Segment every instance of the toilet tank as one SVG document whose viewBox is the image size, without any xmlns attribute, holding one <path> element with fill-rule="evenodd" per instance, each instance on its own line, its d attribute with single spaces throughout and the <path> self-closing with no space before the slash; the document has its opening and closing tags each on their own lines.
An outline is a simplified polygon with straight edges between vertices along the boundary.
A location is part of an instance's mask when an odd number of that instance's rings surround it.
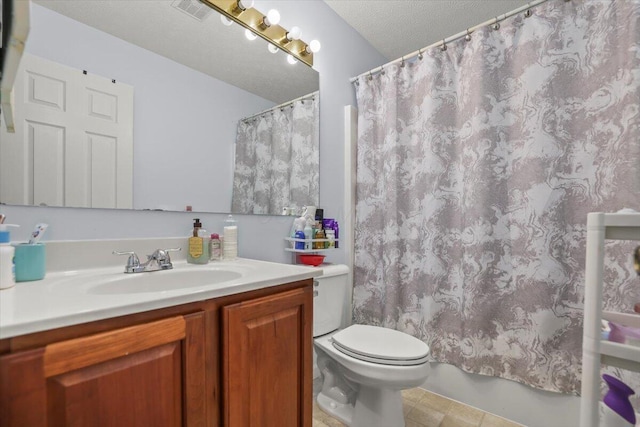
<svg viewBox="0 0 640 427">
<path fill-rule="evenodd" d="M 350 287 L 348 281 L 349 268 L 345 265 L 337 264 L 330 264 L 319 267 L 324 271 L 322 275 L 314 278 L 314 311 L 313 336 L 317 337 L 339 329 L 342 323 L 345 306 L 350 301 L 349 297 Z"/>
</svg>

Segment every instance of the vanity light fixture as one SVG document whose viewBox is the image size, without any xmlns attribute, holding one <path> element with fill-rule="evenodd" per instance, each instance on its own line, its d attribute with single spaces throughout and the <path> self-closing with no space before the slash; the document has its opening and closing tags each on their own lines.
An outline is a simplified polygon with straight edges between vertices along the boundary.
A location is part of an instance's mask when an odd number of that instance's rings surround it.
<svg viewBox="0 0 640 427">
<path fill-rule="evenodd" d="M 302 32 L 300 28 L 296 26 L 293 26 L 290 31 L 289 30 L 286 34 L 286 39 L 290 41 L 297 40 L 299 40 Z"/>
<path fill-rule="evenodd" d="M 280 21 L 280 13 L 275 9 L 270 9 L 267 14 L 267 16 L 263 17 L 262 23 L 261 24 L 261 28 L 265 29 L 273 25 L 277 25 Z"/>
<path fill-rule="evenodd" d="M 268 46 L 269 53 L 270 52 L 276 54 L 279 50 L 279 48 L 274 45 L 269 43 L 267 46 Z"/>
<path fill-rule="evenodd" d="M 245 29 L 245 36 L 248 40 L 252 41 L 256 39 L 257 37 L 251 30 L 247 29 Z"/>
<path fill-rule="evenodd" d="M 311 54 L 316 53 L 321 49 L 321 43 L 317 40 L 312 40 L 309 44 L 309 45 L 305 47 L 305 51 L 307 54 Z"/>
<path fill-rule="evenodd" d="M 292 65 L 295 65 L 298 61 L 290 54 L 288 54 L 287 57 L 287 62 Z"/>
<path fill-rule="evenodd" d="M 237 0 L 235 6 L 234 10 L 236 13 L 240 13 L 252 8 L 254 4 L 254 0 Z"/>
<path fill-rule="evenodd" d="M 233 21 L 229 19 L 223 15 L 220 15 L 220 19 L 222 23 L 226 26 L 229 26 L 233 24 Z"/>
<path fill-rule="evenodd" d="M 274 9 L 270 10 L 266 16 L 262 13 L 253 7 L 253 0 L 199 0 L 204 4 L 219 12 L 227 18 L 240 25 L 257 36 L 261 37 L 282 51 L 292 56 L 296 60 L 301 61 L 310 66 L 313 66 L 313 54 L 318 51 L 314 50 L 317 43 L 311 42 L 308 47 L 306 43 L 299 39 L 301 34 L 299 27 L 294 27 L 289 31 L 279 25 L 280 14 Z M 317 41 L 318 49 L 320 45 Z"/>
</svg>

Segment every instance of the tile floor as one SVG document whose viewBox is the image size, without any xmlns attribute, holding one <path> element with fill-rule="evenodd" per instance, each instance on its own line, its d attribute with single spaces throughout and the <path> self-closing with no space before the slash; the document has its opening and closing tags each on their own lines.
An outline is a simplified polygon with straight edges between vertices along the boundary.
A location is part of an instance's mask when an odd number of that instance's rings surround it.
<svg viewBox="0 0 640 427">
<path fill-rule="evenodd" d="M 419 388 L 403 391 L 404 409 L 406 427 L 521 427 L 521 425 L 438 395 Z M 326 414 L 318 406 L 314 398 L 313 415 L 313 427 L 344 427 L 344 424 Z"/>
</svg>

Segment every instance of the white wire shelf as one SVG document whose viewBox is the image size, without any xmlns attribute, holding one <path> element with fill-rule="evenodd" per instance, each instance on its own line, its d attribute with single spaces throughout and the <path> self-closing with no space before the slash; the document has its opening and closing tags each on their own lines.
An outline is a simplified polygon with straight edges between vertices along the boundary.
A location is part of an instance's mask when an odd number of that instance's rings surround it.
<svg viewBox="0 0 640 427">
<path fill-rule="evenodd" d="M 285 237 L 285 241 L 290 242 L 294 244 L 297 242 L 306 243 L 313 245 L 313 243 L 338 242 L 340 239 L 302 239 L 289 237 Z M 289 247 L 284 250 L 288 252 L 301 253 L 313 253 L 330 251 L 336 249 L 335 247 L 325 248 L 319 248 L 301 249 L 297 249 Z"/>
</svg>

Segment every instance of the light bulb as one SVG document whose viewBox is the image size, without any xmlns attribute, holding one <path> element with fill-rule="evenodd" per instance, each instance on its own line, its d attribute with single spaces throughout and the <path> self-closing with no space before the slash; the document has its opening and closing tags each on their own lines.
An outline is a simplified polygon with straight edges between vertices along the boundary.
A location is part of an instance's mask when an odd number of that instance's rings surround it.
<svg viewBox="0 0 640 427">
<path fill-rule="evenodd" d="M 300 39 L 301 35 L 301 30 L 299 27 L 295 26 L 293 27 L 292 27 L 290 31 L 287 32 L 286 37 L 287 39 L 291 41 Z"/>
<path fill-rule="evenodd" d="M 243 11 L 247 9 L 252 8 L 254 4 L 254 0 L 238 0 L 237 3 L 237 8 Z"/>
<path fill-rule="evenodd" d="M 220 15 L 220 19 L 223 24 L 227 26 L 233 25 L 231 24 L 234 22 L 223 15 Z"/>
<path fill-rule="evenodd" d="M 270 52 L 275 54 L 276 53 L 279 51 L 279 48 L 274 45 L 270 43 L 268 45 L 268 49 Z"/>
<path fill-rule="evenodd" d="M 321 48 L 321 43 L 317 40 L 312 40 L 309 44 L 305 49 L 308 54 L 313 53 L 317 53 Z"/>
<path fill-rule="evenodd" d="M 294 65 L 298 62 L 290 53 L 288 56 L 287 54 L 287 60 L 289 64 Z"/>
<path fill-rule="evenodd" d="M 267 15 L 263 20 L 264 25 L 268 27 L 272 25 L 277 25 L 280 21 L 280 13 L 275 9 L 270 9 L 267 14 Z"/>
<path fill-rule="evenodd" d="M 245 37 L 249 40 L 255 40 L 257 37 L 253 32 L 248 29 L 245 29 Z"/>
</svg>

